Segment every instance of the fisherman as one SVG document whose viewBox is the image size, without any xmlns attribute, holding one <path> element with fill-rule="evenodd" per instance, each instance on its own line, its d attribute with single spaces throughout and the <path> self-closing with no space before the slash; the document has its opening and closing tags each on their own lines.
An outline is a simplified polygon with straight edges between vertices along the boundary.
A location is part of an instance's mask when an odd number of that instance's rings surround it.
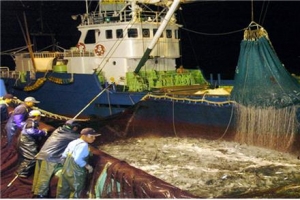
<svg viewBox="0 0 300 200">
<path fill-rule="evenodd" d="M 49 191 L 49 187 L 52 176 L 58 172 L 62 167 L 62 163 L 61 165 L 60 160 L 63 152 L 66 148 L 69 143 L 74 140 L 79 138 L 79 133 L 80 133 L 79 129 L 81 126 L 79 123 L 73 120 L 69 120 L 62 126 L 57 128 L 46 141 L 39 152 L 36 156 L 36 160 L 37 160 L 35 168 L 33 184 L 32 190 L 34 193 L 34 198 L 47 198 Z"/>
<path fill-rule="evenodd" d="M 18 168 L 16 173 L 18 177 L 26 178 L 32 174 L 34 167 L 36 162 L 35 157 L 38 152 L 39 142 L 41 138 L 41 136 L 45 136 L 47 135 L 47 131 L 46 129 L 40 130 L 39 127 L 39 123 L 42 115 L 40 111 L 38 110 L 32 110 L 29 112 L 29 116 L 24 125 L 19 138 L 18 144 L 18 148 L 20 156 L 19 158 L 20 162 L 20 164 Z"/>
<path fill-rule="evenodd" d="M 13 100 L 14 96 L 11 94 L 5 94 L 2 98 L 2 100 L 0 100 L 0 104 L 1 118 L 1 124 L 2 124 L 8 120 L 10 115 L 9 111 L 8 109 Z"/>
<path fill-rule="evenodd" d="M 21 104 L 16 107 L 11 115 L 8 120 L 6 124 L 7 137 L 7 141 L 9 146 L 12 144 L 13 138 L 18 132 L 18 131 L 22 130 L 22 128 L 24 124 L 28 117 L 28 113 L 32 110 L 32 107 L 37 103 L 41 103 L 38 101 L 33 97 L 27 97 L 26 99 L 25 97 L 24 103 Z"/>
<path fill-rule="evenodd" d="M 62 155 L 62 160 L 65 160 L 63 166 L 61 175 L 58 182 L 57 189 L 56 198 L 80 198 L 81 191 L 84 189 L 87 173 L 93 173 L 93 166 L 89 165 L 87 161 L 89 157 L 89 144 L 94 142 L 96 137 L 102 134 L 96 133 L 95 129 L 89 128 L 82 129 L 80 138 L 70 142 L 65 150 Z"/>
</svg>

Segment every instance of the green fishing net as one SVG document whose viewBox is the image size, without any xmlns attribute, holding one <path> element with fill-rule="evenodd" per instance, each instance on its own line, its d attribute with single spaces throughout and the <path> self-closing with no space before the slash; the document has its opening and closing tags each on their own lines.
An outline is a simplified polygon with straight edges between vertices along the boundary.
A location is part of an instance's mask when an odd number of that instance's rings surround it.
<svg viewBox="0 0 300 200">
<path fill-rule="evenodd" d="M 299 104 L 300 100 L 300 86 L 296 79 L 289 73 L 279 59 L 269 39 L 266 31 L 260 26 L 254 23 L 254 27 L 258 28 L 253 30 L 253 26 L 250 26 L 244 33 L 244 40 L 242 40 L 238 63 L 235 74 L 235 84 L 230 97 L 237 102 L 245 106 L 263 107 L 271 107 L 282 108 L 287 106 Z"/>
</svg>

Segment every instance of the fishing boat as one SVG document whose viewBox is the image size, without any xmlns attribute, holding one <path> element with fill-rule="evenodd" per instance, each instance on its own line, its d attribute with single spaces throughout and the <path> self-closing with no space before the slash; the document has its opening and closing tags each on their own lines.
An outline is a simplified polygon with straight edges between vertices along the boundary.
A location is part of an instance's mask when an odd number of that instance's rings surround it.
<svg viewBox="0 0 300 200">
<path fill-rule="evenodd" d="M 161 130 L 165 130 L 171 134 L 182 132 L 193 134 L 208 133 L 206 127 L 220 134 L 234 132 L 234 119 L 237 103 L 245 104 L 241 96 L 255 100 L 262 95 L 258 89 L 262 89 L 280 94 L 280 88 L 292 88 L 291 92 L 299 90 L 298 86 L 284 70 L 280 75 L 286 74 L 286 80 L 293 83 L 293 87 L 281 84 L 275 92 L 273 84 L 268 88 L 259 87 L 267 80 L 271 84 L 281 79 L 281 77 L 266 79 L 255 74 L 251 76 L 240 76 L 244 73 L 239 73 L 241 66 L 237 66 L 234 91 L 232 96 L 232 85 L 225 83 L 218 75 L 218 80 L 214 81 L 212 77 L 209 82 L 205 79 L 200 69 L 187 69 L 182 66 L 176 66 L 176 59 L 180 58 L 180 39 L 179 29 L 181 25 L 177 23 L 176 12 L 182 3 L 191 3 L 195 1 L 181 0 L 168 1 L 160 0 L 101 0 L 94 11 L 89 11 L 88 4 L 86 0 L 86 13 L 71 16 L 75 20 L 81 20 L 77 28 L 80 34 L 77 44 L 70 48 L 55 52 L 51 51 L 33 52 L 28 31 L 26 31 L 28 52 L 18 52 L 14 54 L 14 58 L 16 66 L 14 72 L 5 67 L 1 67 L 1 77 L 6 85 L 7 92 L 13 94 L 21 100 L 28 96 L 32 96 L 41 101 L 40 108 L 50 112 L 65 116 L 85 117 L 89 116 L 106 117 L 120 113 L 134 106 L 136 116 L 142 121 L 146 121 L 150 128 L 156 126 L 161 122 Z M 245 42 L 261 41 L 260 37 L 268 37 L 267 34 L 255 34 L 265 30 L 256 23 L 252 21 L 244 34 Z M 247 90 L 254 93 L 245 93 L 244 83 L 248 84 L 248 77 L 250 81 Z M 270 63 L 259 63 L 258 68 L 265 65 Z M 282 64 L 278 60 L 276 67 Z M 259 107 L 261 103 L 252 103 Z M 250 63 L 245 62 L 245 68 Z M 294 99 L 298 102 L 298 95 Z M 292 105 L 290 101 L 285 105 Z M 275 103 L 280 101 L 272 99 Z M 241 54 L 241 60 L 245 60 Z M 274 72 L 262 72 L 266 74 Z M 252 31 L 253 27 L 258 29 Z M 254 83 L 258 87 L 253 87 Z M 273 57 L 277 57 L 274 53 Z"/>
<path fill-rule="evenodd" d="M 257 59 L 250 56 L 251 60 L 247 60 L 241 53 L 237 68 L 235 81 L 243 84 L 229 85 L 224 85 L 219 76 L 216 84 L 212 79 L 208 82 L 199 69 L 187 69 L 181 66 L 176 66 L 176 59 L 180 57 L 180 40 L 178 32 L 181 25 L 177 24 L 175 13 L 181 3 L 194 2 L 179 0 L 170 1 L 158 0 L 100 0 L 97 10 L 91 12 L 87 9 L 85 14 L 71 16 L 76 20 L 81 19 L 78 28 L 81 34 L 77 44 L 67 50 L 55 52 L 32 52 L 30 39 L 27 40 L 29 52 L 20 52 L 13 55 L 17 67 L 13 72 L 6 68 L 1 68 L 1 77 L 4 81 L 7 91 L 20 99 L 31 96 L 41 101 L 40 109 L 64 116 L 94 116 L 103 117 L 103 120 L 96 120 L 97 125 L 106 123 L 99 131 L 103 134 L 102 138 L 112 141 L 116 135 L 120 138 L 146 135 L 171 136 L 181 137 L 192 136 L 216 139 L 224 137 L 244 143 L 285 150 L 297 143 L 294 136 L 298 133 L 296 116 L 300 101 L 300 87 L 286 71 L 277 68 L 278 64 L 263 65 L 258 62 L 247 62 Z M 124 192 L 111 197 L 165 198 L 190 198 L 195 196 L 184 192 L 129 166 L 123 161 L 119 161 L 95 149 L 94 155 L 99 156 L 95 174 L 91 180 L 91 185 L 105 185 L 121 183 L 127 186 Z M 264 44 L 268 45 L 268 36 L 263 28 L 253 21 L 245 32 L 242 51 L 254 42 L 259 45 Z M 276 75 L 264 70 L 262 66 L 276 69 Z M 113 163 L 110 172 L 106 173 L 108 163 Z M 111 196 L 108 186 L 107 192 Z M 97 188 L 96 192 L 102 191 Z M 248 75 L 259 71 L 259 73 Z M 258 28 L 252 31 L 253 27 Z"/>
<path fill-rule="evenodd" d="M 75 116 L 85 105 L 90 105 L 80 114 L 84 116 L 94 115 L 103 117 L 118 113 L 140 101 L 145 95 L 162 90 L 190 91 L 189 95 L 199 91 L 198 96 L 203 96 L 204 91 L 210 87 L 199 69 L 185 69 L 181 66 L 176 68 L 176 59 L 180 57 L 180 41 L 178 30 L 180 26 L 176 21 L 175 13 L 181 3 L 194 2 L 192 1 L 168 1 L 148 0 L 130 1 L 120 0 L 116 1 L 104 0 L 97 5 L 97 10 L 91 11 L 87 9 L 85 13 L 72 16 L 73 20 L 81 19 L 78 28 L 81 34 L 77 44 L 67 50 L 55 52 L 51 51 L 33 52 L 28 39 L 27 44 L 29 45 L 28 52 L 19 52 L 14 54 L 15 70 L 11 71 L 6 67 L 1 67 L 1 78 L 5 80 L 7 91 L 22 100 L 27 96 L 33 96 L 43 102 L 39 108 L 62 115 Z M 209 96 L 206 90 L 205 95 Z"/>
</svg>

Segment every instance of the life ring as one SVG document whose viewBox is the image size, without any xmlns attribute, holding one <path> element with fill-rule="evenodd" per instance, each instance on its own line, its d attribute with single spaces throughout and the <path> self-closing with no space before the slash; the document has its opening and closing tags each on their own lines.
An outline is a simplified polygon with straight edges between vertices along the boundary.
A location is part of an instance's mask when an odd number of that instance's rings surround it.
<svg viewBox="0 0 300 200">
<path fill-rule="evenodd" d="M 80 51 L 85 52 L 86 46 L 85 48 L 85 44 L 80 42 L 80 43 L 77 44 L 76 47 L 78 50 L 78 51 L 82 52 Z"/>
<path fill-rule="evenodd" d="M 103 55 L 105 51 L 105 47 L 101 44 L 97 44 L 94 49 L 94 51 L 95 55 L 100 56 L 102 56 Z"/>
</svg>

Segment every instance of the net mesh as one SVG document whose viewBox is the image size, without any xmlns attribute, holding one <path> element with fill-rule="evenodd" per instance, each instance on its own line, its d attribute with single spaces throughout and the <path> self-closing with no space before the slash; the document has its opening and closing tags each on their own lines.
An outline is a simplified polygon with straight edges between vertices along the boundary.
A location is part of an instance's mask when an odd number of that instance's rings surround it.
<svg viewBox="0 0 300 200">
<path fill-rule="evenodd" d="M 295 78 L 288 72 L 280 61 L 270 41 L 267 33 L 264 28 L 254 22 L 244 33 L 244 39 L 241 43 L 240 53 L 235 75 L 235 84 L 230 97 L 237 102 L 236 123 L 236 141 L 246 143 L 252 145 L 257 145 L 282 150 L 288 149 L 293 141 L 297 130 L 298 122 L 296 117 L 299 106 L 300 98 L 300 89 L 299 84 Z"/>
<path fill-rule="evenodd" d="M 267 107 L 272 106 L 278 108 L 294 105 L 300 103 L 300 89 L 299 84 L 295 78 L 289 73 L 279 59 L 270 41 L 266 32 L 261 27 L 260 32 L 265 33 L 258 38 L 254 37 L 246 37 L 250 34 L 245 34 L 246 38 L 241 43 L 240 53 L 235 75 L 235 84 L 231 94 L 232 99 L 241 104 L 246 106 L 263 107 Z M 249 32 L 252 30 L 248 30 L 245 32 Z"/>
</svg>

